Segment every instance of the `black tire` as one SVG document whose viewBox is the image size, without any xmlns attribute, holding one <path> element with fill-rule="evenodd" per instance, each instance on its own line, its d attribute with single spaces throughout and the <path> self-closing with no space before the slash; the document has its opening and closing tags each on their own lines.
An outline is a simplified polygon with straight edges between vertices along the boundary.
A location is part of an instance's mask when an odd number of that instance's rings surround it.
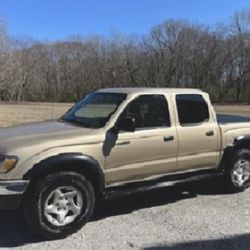
<svg viewBox="0 0 250 250">
<path fill-rule="evenodd" d="M 237 183 L 237 179 L 235 175 L 233 174 L 235 170 L 236 166 L 237 163 L 244 162 L 250 162 L 250 150 L 245 149 L 241 149 L 237 151 L 236 151 L 232 157 L 232 158 L 229 164 L 225 170 L 225 179 L 226 187 L 227 191 L 234 193 L 239 192 L 241 192 L 248 188 L 250 185 L 250 178 L 248 178 L 245 182 L 241 184 Z"/>
<path fill-rule="evenodd" d="M 30 187 L 23 201 L 23 208 L 25 217 L 32 230 L 43 238 L 51 240 L 52 239 L 58 239 L 67 237 L 67 236 L 76 232 L 89 220 L 94 210 L 95 204 L 95 193 L 92 184 L 83 176 L 75 172 L 68 171 L 64 172 L 58 172 L 50 174 Z M 78 193 L 76 197 L 71 198 L 72 203 L 76 204 L 78 210 L 76 215 L 70 210 L 64 218 L 72 218 L 69 216 L 76 216 L 72 222 L 68 222 L 68 224 L 62 225 L 55 225 L 56 221 L 58 224 L 57 217 L 59 214 L 58 210 L 65 210 L 66 208 L 58 208 L 59 204 L 58 203 L 54 204 L 54 200 L 58 198 L 53 197 L 54 193 L 59 190 L 65 190 L 66 188 L 65 195 L 70 193 L 70 191 L 66 189 L 70 189 L 72 194 Z M 57 214 L 49 214 L 44 207 L 53 206 Z M 66 202 L 67 198 L 59 198 L 61 199 L 66 199 L 62 201 Z M 51 201 L 53 205 L 46 205 Z M 80 199 L 80 206 L 78 199 Z M 65 203 L 67 205 L 71 203 Z"/>
</svg>

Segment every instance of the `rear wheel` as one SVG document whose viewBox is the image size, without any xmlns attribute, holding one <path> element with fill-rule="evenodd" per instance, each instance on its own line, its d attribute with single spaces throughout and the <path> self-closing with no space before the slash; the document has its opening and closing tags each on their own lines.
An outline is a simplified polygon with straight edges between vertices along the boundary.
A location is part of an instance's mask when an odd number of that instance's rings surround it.
<svg viewBox="0 0 250 250">
<path fill-rule="evenodd" d="M 243 191 L 250 186 L 250 151 L 245 149 L 240 149 L 242 150 L 236 151 L 230 164 L 226 170 L 225 174 L 226 178 L 226 185 L 228 190 L 232 192 L 238 192 Z"/>
<path fill-rule="evenodd" d="M 83 176 L 74 172 L 58 172 L 50 174 L 33 186 L 32 187 L 26 197 L 23 204 L 25 217 L 27 221 L 33 230 L 35 232 L 44 238 L 49 239 L 54 239 L 63 238 L 79 230 L 89 219 L 93 212 L 95 204 L 95 193 L 92 184 Z"/>
</svg>

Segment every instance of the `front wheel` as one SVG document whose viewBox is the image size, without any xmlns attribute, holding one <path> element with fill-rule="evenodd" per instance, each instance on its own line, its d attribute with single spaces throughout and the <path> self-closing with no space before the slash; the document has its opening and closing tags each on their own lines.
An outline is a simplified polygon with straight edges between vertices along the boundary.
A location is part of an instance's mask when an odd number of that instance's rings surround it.
<svg viewBox="0 0 250 250">
<path fill-rule="evenodd" d="M 54 239 L 63 238 L 79 230 L 89 219 L 93 212 L 95 204 L 95 193 L 92 184 L 83 176 L 74 172 L 57 172 L 48 175 L 31 188 L 24 202 L 24 213 L 27 221 L 33 230 L 34 232 L 47 239 Z"/>
<path fill-rule="evenodd" d="M 245 149 L 241 149 L 241 150 L 236 151 L 234 155 L 230 164 L 226 170 L 225 174 L 226 184 L 227 189 L 231 192 L 239 192 L 243 191 L 250 186 L 250 151 Z"/>
</svg>

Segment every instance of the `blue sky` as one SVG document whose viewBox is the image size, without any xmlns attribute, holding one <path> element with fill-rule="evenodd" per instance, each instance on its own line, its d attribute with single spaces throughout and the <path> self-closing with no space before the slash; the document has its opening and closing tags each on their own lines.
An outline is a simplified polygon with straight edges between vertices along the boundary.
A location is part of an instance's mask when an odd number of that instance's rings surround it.
<svg viewBox="0 0 250 250">
<path fill-rule="evenodd" d="M 234 12 L 250 6 L 250 0 L 0 0 L 0 16 L 6 23 L 8 32 L 13 36 L 21 36 L 30 37 L 39 40 L 51 40 L 51 41 L 64 39 L 76 35 L 87 36 L 96 34 L 99 35 L 108 35 L 112 33 L 137 34 L 146 34 L 151 28 L 167 19 L 185 19 L 191 22 L 196 22 L 213 25 L 217 22 L 227 22 Z"/>
</svg>

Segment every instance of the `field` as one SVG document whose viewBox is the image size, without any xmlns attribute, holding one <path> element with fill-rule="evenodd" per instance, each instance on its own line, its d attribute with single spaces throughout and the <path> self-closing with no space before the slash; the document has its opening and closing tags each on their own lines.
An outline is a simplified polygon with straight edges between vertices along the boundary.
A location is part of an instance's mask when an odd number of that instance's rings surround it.
<svg viewBox="0 0 250 250">
<path fill-rule="evenodd" d="M 59 103 L 24 103 L 20 104 L 6 103 L 0 103 L 0 127 L 4 127 L 17 125 L 22 123 L 38 121 L 55 119 L 59 117 L 67 111 L 73 104 Z M 216 105 L 215 108 L 218 113 L 235 114 L 246 116 L 250 116 L 250 105 Z"/>
<path fill-rule="evenodd" d="M 50 103 L 25 103 L 21 104 L 5 103 L 1 103 L 0 106 L 0 127 L 3 127 L 12 126 L 24 123 L 38 121 L 55 119 L 61 116 L 72 106 L 72 104 Z"/>
</svg>

